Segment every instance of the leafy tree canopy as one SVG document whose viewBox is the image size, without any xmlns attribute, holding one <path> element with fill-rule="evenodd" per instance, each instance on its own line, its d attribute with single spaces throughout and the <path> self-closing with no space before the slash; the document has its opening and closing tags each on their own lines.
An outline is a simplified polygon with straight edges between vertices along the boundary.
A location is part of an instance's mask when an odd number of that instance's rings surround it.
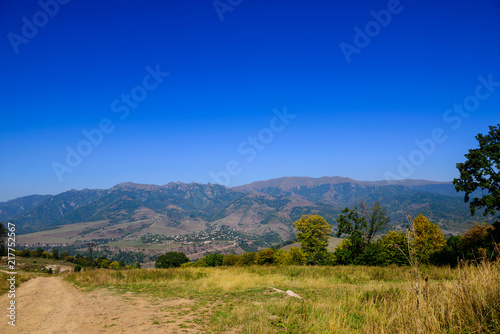
<svg viewBox="0 0 500 334">
<path fill-rule="evenodd" d="M 179 267 L 184 263 L 189 262 L 189 260 L 185 254 L 181 252 L 167 252 L 163 255 L 160 255 L 157 259 L 155 263 L 155 268 L 166 268 Z"/>
<path fill-rule="evenodd" d="M 365 264 L 368 259 L 370 263 L 376 262 L 373 256 L 377 248 L 376 246 L 370 247 L 376 234 L 380 233 L 387 226 L 390 219 L 387 216 L 386 210 L 381 208 L 378 202 L 374 202 L 373 207 L 369 210 L 364 203 L 360 201 L 359 209 L 355 205 L 351 210 L 347 207 L 341 211 L 339 218 L 337 219 L 338 229 L 336 236 L 339 237 L 346 235 L 346 237 L 340 246 L 335 250 L 336 262 L 340 264 Z M 367 254 L 363 254 L 366 250 Z"/>
<path fill-rule="evenodd" d="M 337 237 L 340 237 L 344 234 L 348 236 L 352 236 L 355 238 L 362 238 L 362 241 L 366 244 L 370 244 L 376 234 L 382 231 L 388 224 L 390 220 L 387 216 L 386 210 L 381 208 L 380 204 L 375 201 L 371 210 L 367 208 L 364 202 L 360 202 L 359 213 L 357 208 L 355 205 L 351 210 L 347 207 L 342 210 L 341 214 L 337 220 L 338 224 L 338 228 Z"/>
<path fill-rule="evenodd" d="M 209 253 L 211 254 L 206 254 L 203 258 L 207 265 L 211 267 L 221 266 L 223 263 L 224 255 L 219 253 Z"/>
<path fill-rule="evenodd" d="M 331 226 L 321 215 L 303 215 L 300 219 L 294 222 L 293 225 L 299 233 L 297 233 L 297 240 L 301 243 L 301 247 L 307 257 L 307 262 L 310 264 L 321 264 L 327 257 L 327 250 L 329 238 L 331 233 Z"/>
<path fill-rule="evenodd" d="M 409 258 L 408 247 L 408 241 L 406 233 L 399 231 L 391 231 L 381 237 L 380 242 L 382 246 L 389 263 L 393 263 L 399 265 L 406 265 L 410 264 Z"/>
<path fill-rule="evenodd" d="M 422 263 L 429 263 L 431 255 L 441 250 L 446 245 L 446 239 L 439 226 L 431 222 L 424 216 L 421 214 L 413 219 L 413 228 L 410 234 L 413 248 L 411 252 L 418 257 L 417 258 Z"/>
<path fill-rule="evenodd" d="M 479 134 L 475 137 L 479 143 L 479 148 L 472 149 L 464 156 L 468 159 L 463 163 L 458 163 L 457 168 L 460 172 L 460 178 L 452 180 L 456 190 L 465 192 L 465 202 L 470 202 L 470 206 L 471 214 L 474 215 L 476 209 L 485 208 L 484 215 L 490 214 L 495 215 L 496 211 L 500 209 L 500 176 L 499 172 L 500 168 L 500 124 L 496 126 L 490 126 L 490 131 L 487 135 Z M 476 197 L 471 200 L 470 195 L 475 191 L 480 189 L 488 192 L 481 197 Z"/>
<path fill-rule="evenodd" d="M 256 256 L 255 260 L 255 264 L 261 265 L 268 264 L 273 264 L 275 252 L 272 248 L 268 248 L 270 249 L 264 249 L 259 251 Z"/>
</svg>

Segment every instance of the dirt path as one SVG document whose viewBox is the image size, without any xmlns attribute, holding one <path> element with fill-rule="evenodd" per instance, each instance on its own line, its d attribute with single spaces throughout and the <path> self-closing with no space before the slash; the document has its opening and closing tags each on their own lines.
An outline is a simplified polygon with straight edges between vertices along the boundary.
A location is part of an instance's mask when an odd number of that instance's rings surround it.
<svg viewBox="0 0 500 334">
<path fill-rule="evenodd" d="M 194 306 L 193 301 L 185 299 L 161 300 L 155 300 L 145 296 L 138 296 L 131 293 L 117 294 L 106 289 L 86 293 L 82 292 L 59 277 L 39 277 L 22 284 L 16 291 L 16 327 L 7 324 L 6 310 L 9 300 L 6 294 L 0 297 L 0 312 L 1 316 L 0 333 L 35 333 L 39 334 L 54 333 L 139 333 L 143 332 L 152 333 L 198 333 L 203 331 L 199 327 L 191 322 L 190 306 Z"/>
</svg>

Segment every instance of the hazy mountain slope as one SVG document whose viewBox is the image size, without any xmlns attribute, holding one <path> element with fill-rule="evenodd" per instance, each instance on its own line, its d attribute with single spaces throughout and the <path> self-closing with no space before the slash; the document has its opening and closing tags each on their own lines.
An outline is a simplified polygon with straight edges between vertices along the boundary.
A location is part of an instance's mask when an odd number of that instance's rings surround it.
<svg viewBox="0 0 500 334">
<path fill-rule="evenodd" d="M 376 200 L 387 210 L 392 224 L 397 227 L 405 224 L 404 210 L 413 216 L 422 213 L 449 232 L 460 232 L 475 220 L 482 221 L 483 217 L 470 217 L 467 204 L 463 203 L 463 198 L 454 194 L 453 184 L 416 180 L 406 180 L 390 185 L 385 181 L 366 182 L 337 177 L 312 178 L 300 177 L 287 177 L 278 179 L 257 182 L 244 186 L 229 188 L 222 185 L 173 182 L 163 186 L 123 183 L 106 190 L 73 190 L 44 199 L 38 197 L 16 199 L 20 203 L 26 202 L 34 207 L 28 210 L 11 210 L 13 218 L 18 225 L 18 233 L 27 233 L 74 223 L 97 221 L 107 221 L 108 237 L 121 228 L 113 225 L 134 223 L 115 235 L 174 234 L 191 233 L 212 226 L 226 226 L 242 233 L 262 236 L 279 235 L 282 239 L 289 237 L 293 230 L 290 224 L 304 214 L 320 214 L 333 224 L 342 209 L 347 206 L 351 207 L 363 199 L 369 206 Z"/>
<path fill-rule="evenodd" d="M 84 205 L 101 194 L 103 190 L 94 190 L 84 189 L 79 191 L 75 190 L 72 190 L 53 196 L 42 201 L 37 205 L 31 209 L 21 214 L 14 217 L 8 217 L 15 221 L 17 226 L 17 232 L 21 234 L 42 230 L 54 226 L 64 224 L 64 222 L 59 223 L 63 217 L 75 209 Z"/>
<path fill-rule="evenodd" d="M 248 184 L 232 188 L 241 191 L 257 191 L 262 192 L 267 189 L 278 189 L 282 191 L 290 191 L 297 188 L 304 187 L 311 187 L 338 184 L 344 184 L 346 183 L 367 186 L 381 186 L 396 185 L 412 187 L 431 185 L 451 185 L 451 182 L 443 182 L 423 180 L 412 180 L 384 181 L 360 181 L 345 177 L 322 177 L 318 178 L 306 177 L 285 177 L 263 181 L 258 181 Z"/>
<path fill-rule="evenodd" d="M 0 202 L 0 221 L 6 220 L 15 216 L 20 215 L 38 205 L 43 201 L 47 199 L 52 197 L 52 195 L 31 195 L 14 199 L 7 202 Z"/>
</svg>

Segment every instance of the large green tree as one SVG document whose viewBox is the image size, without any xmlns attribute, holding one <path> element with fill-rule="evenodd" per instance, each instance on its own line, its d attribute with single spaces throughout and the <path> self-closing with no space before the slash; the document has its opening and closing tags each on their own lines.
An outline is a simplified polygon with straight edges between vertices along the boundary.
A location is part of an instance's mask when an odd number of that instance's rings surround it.
<svg viewBox="0 0 500 334">
<path fill-rule="evenodd" d="M 489 126 L 490 130 L 487 135 L 479 134 L 475 137 L 479 143 L 479 148 L 469 150 L 469 153 L 465 154 L 467 160 L 463 163 L 458 163 L 457 167 L 460 172 L 460 178 L 452 180 L 456 190 L 465 192 L 465 202 L 469 202 L 471 212 L 474 216 L 476 209 L 485 208 L 484 215 L 490 214 L 495 215 L 496 211 L 500 211 L 500 124 L 496 126 Z M 480 188 L 483 192 L 483 196 L 471 198 L 471 194 Z"/>
<path fill-rule="evenodd" d="M 179 267 L 184 263 L 189 262 L 189 260 L 185 254 L 181 252 L 167 252 L 163 255 L 160 255 L 157 259 L 155 263 L 155 267 L 158 268 L 166 268 Z"/>
<path fill-rule="evenodd" d="M 327 249 L 331 232 L 332 234 L 331 226 L 321 215 L 303 215 L 300 219 L 294 222 L 293 225 L 298 232 L 296 237 L 301 244 L 302 249 L 306 255 L 308 264 L 324 264 L 328 257 L 328 251 Z"/>
<path fill-rule="evenodd" d="M 362 201 L 359 206 L 353 206 L 352 210 L 347 207 L 343 209 L 337 221 L 338 225 L 337 237 L 346 236 L 342 245 L 335 252 L 338 263 L 345 264 L 364 264 L 365 260 L 364 253 L 372 243 L 375 236 L 386 228 L 390 220 L 387 216 L 386 210 L 382 208 L 378 202 L 375 202 L 370 210 Z M 373 251 L 373 246 L 368 250 Z"/>
</svg>

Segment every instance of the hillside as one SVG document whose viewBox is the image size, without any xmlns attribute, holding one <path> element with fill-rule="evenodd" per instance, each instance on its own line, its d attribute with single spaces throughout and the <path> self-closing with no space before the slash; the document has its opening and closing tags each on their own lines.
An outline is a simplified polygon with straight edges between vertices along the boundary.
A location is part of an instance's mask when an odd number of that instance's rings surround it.
<svg viewBox="0 0 500 334">
<path fill-rule="evenodd" d="M 43 201 L 52 197 L 51 195 L 32 195 L 28 196 L 17 198 L 7 202 L 0 202 L 0 221 L 6 220 L 19 215 L 30 210 L 41 203 Z"/>
<path fill-rule="evenodd" d="M 393 228 L 405 228 L 404 210 L 413 216 L 422 213 L 432 221 L 438 223 L 445 233 L 457 233 L 463 231 L 475 220 L 483 221 L 483 216 L 471 217 L 462 196 L 456 194 L 451 183 L 434 182 L 422 180 L 405 180 L 390 184 L 384 181 L 359 181 L 338 177 L 309 178 L 303 177 L 287 177 L 230 188 L 221 185 L 173 182 L 162 186 L 127 183 L 123 183 L 106 190 L 72 190 L 53 196 L 29 196 L 0 204 L 4 220 L 11 220 L 17 224 L 20 242 L 31 245 L 39 243 L 52 244 L 84 244 L 91 241 L 102 247 L 106 246 L 122 249 L 180 249 L 191 254 L 217 250 L 223 250 L 239 252 L 258 249 L 293 237 L 292 223 L 304 214 L 321 214 L 335 227 L 335 220 L 344 207 L 353 205 L 362 200 L 370 204 L 378 200 L 387 211 Z"/>
</svg>

